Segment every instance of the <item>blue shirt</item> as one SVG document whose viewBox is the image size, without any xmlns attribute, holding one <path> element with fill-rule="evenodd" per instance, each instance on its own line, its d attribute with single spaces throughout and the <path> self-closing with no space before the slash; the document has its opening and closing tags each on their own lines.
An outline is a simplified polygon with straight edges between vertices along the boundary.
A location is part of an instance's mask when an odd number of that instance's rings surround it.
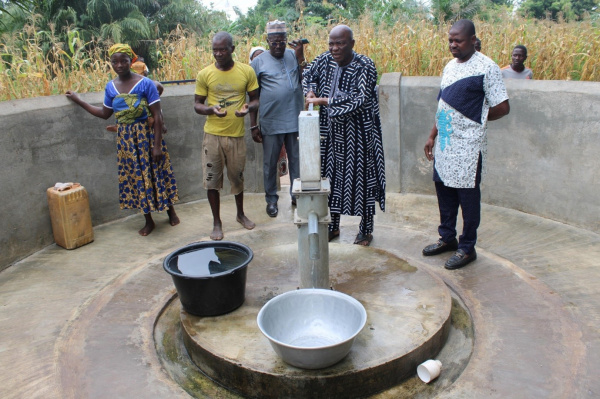
<svg viewBox="0 0 600 399">
<path fill-rule="evenodd" d="M 259 119 L 262 135 L 269 135 L 298 132 L 298 117 L 304 106 L 304 100 L 300 78 L 300 69 L 294 51 L 287 48 L 282 59 L 274 58 L 269 52 L 262 53 L 252 61 L 251 65 L 255 70 L 260 89 Z"/>
<path fill-rule="evenodd" d="M 159 94 L 153 81 L 149 78 L 143 77 L 140 81 L 136 83 L 129 93 L 119 93 L 115 86 L 113 81 L 108 82 L 105 88 L 105 96 L 103 105 L 108 108 L 113 109 L 118 123 L 132 123 L 142 121 L 148 118 L 149 114 L 148 107 L 160 100 Z"/>
</svg>

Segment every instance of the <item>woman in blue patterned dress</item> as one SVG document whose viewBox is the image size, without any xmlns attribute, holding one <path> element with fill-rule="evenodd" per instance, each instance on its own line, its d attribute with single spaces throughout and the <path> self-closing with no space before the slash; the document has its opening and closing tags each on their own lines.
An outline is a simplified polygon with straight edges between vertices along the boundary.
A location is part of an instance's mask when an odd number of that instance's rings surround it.
<svg viewBox="0 0 600 399">
<path fill-rule="evenodd" d="M 119 186 L 119 200 L 121 209 L 139 209 L 144 213 L 146 224 L 138 233 L 143 236 L 150 234 L 155 226 L 151 213 L 167 210 L 170 223 L 173 227 L 180 222 L 173 205 L 178 199 L 177 187 L 166 146 L 163 138 L 163 125 L 159 94 L 153 81 L 143 76 L 131 72 L 130 68 L 136 57 L 130 46 L 125 44 L 116 44 L 109 49 L 111 66 L 118 76 L 106 85 L 103 107 L 94 106 L 82 100 L 75 91 L 67 91 L 66 96 L 91 114 L 107 120 L 114 112 L 118 124 L 117 139 Z M 154 115 L 154 125 L 150 126 L 148 119 L 150 115 Z"/>
</svg>

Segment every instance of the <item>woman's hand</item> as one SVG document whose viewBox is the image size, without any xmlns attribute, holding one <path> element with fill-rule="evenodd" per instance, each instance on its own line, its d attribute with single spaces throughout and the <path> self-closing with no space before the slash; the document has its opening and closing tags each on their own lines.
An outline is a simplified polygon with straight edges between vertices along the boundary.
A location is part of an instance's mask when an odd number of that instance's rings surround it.
<svg viewBox="0 0 600 399">
<path fill-rule="evenodd" d="M 162 160 L 163 156 L 161 147 L 159 146 L 154 146 L 152 152 L 152 156 L 154 163 L 158 164 Z"/>
<path fill-rule="evenodd" d="M 65 94 L 66 94 L 66 97 L 76 103 L 78 103 L 80 102 L 80 98 L 77 92 L 69 90 L 67 90 Z"/>
</svg>

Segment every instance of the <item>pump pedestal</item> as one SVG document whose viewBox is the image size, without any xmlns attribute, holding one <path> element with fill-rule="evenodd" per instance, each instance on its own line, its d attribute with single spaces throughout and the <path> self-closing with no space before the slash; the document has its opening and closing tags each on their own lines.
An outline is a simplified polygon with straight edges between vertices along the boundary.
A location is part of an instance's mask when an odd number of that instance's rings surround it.
<svg viewBox="0 0 600 399">
<path fill-rule="evenodd" d="M 294 216 L 294 222 L 298 228 L 298 257 L 300 276 L 300 288 L 329 288 L 329 266 L 328 225 L 331 220 L 328 207 L 328 196 L 330 192 L 330 181 L 324 177 L 319 183 L 318 190 L 302 190 L 302 182 L 299 178 L 293 182 L 292 193 L 297 197 L 297 206 Z"/>
</svg>

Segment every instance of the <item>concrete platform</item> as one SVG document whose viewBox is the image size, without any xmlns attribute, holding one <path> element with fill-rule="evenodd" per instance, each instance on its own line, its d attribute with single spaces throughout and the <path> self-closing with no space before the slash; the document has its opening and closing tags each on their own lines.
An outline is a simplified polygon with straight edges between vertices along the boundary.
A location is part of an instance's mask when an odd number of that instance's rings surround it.
<svg viewBox="0 0 600 399">
<path fill-rule="evenodd" d="M 321 370 L 304 370 L 288 365 L 279 358 L 257 326 L 257 314 L 266 302 L 276 295 L 295 290 L 300 280 L 298 268 L 298 244 L 294 240 L 294 226 L 281 225 L 280 228 L 265 230 L 266 238 L 259 243 L 252 239 L 253 232 L 239 237 L 245 245 L 253 245 L 254 259 L 248 267 L 248 273 L 245 303 L 235 311 L 219 317 L 196 317 L 182 310 L 181 317 L 184 342 L 192 359 L 205 374 L 222 385 L 242 394 L 260 398 L 300 398 L 363 397 L 394 387 L 413 374 L 420 363 L 438 354 L 446 341 L 450 329 L 451 293 L 441 279 L 426 271 L 415 267 L 383 250 L 330 242 L 329 249 L 330 281 L 332 289 L 349 295 L 361 302 L 367 312 L 367 325 L 357 337 L 350 352 L 341 362 Z"/>
<path fill-rule="evenodd" d="M 432 396 L 446 398 L 590 398 L 600 396 L 600 299 L 600 236 L 592 232 L 511 210 L 484 205 L 478 245 L 479 260 L 463 269 L 449 272 L 442 267 L 449 254 L 425 259 L 421 254 L 422 247 L 436 239 L 437 209 L 435 198 L 425 196 L 390 194 L 387 201 L 388 212 L 377 216 L 373 247 L 387 251 L 438 277 L 459 296 L 468 309 L 474 325 L 474 347 L 466 368 L 447 385 L 440 379 L 427 386 Z M 189 397 L 185 390 L 172 380 L 161 364 L 154 345 L 153 330 L 157 316 L 175 292 L 170 278 L 162 269 L 162 259 L 173 250 L 188 243 L 209 238 L 212 223 L 208 203 L 201 201 L 177 207 L 183 223 L 176 227 L 168 226 L 166 214 L 156 216 L 157 228 L 149 237 L 137 236 L 144 218 L 136 216 L 95 228 L 95 243 L 70 251 L 51 246 L 0 272 L 0 396 L 4 398 L 162 398 Z M 285 201 L 281 201 L 279 217 L 272 219 L 265 214 L 263 195 L 257 194 L 246 197 L 247 214 L 258 224 L 252 235 L 257 242 L 268 242 L 268 231 L 292 223 L 292 214 Z M 233 197 L 224 197 L 222 203 L 225 239 L 236 240 L 250 235 L 235 222 Z M 357 230 L 358 219 L 342 217 L 342 234 L 338 243 L 351 245 Z M 402 388 L 374 396 L 382 399 L 409 396 Z M 205 387 L 206 397 L 234 397 L 228 393 Z M 441 374 L 453 372 L 452 363 Z"/>
</svg>

